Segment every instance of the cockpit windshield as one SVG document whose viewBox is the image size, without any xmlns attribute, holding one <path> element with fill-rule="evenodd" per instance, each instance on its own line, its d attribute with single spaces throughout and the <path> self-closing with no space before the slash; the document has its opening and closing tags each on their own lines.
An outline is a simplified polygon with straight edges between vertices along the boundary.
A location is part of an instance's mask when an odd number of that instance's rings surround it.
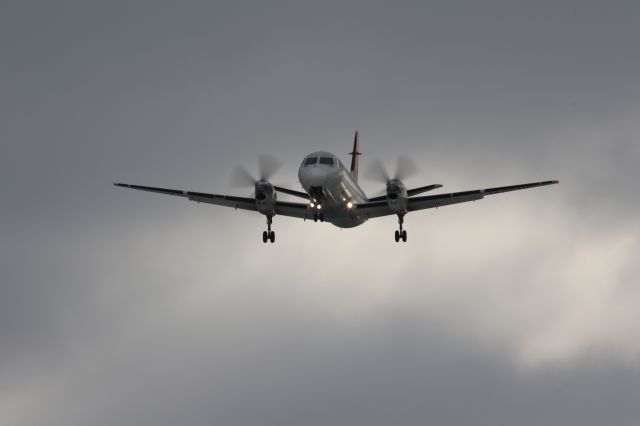
<svg viewBox="0 0 640 426">
<path fill-rule="evenodd" d="M 304 163 L 305 167 L 306 166 L 312 165 L 317 163 L 318 157 L 307 157 Z"/>
<path fill-rule="evenodd" d="M 320 157 L 319 163 L 322 164 L 332 166 L 334 165 L 334 159 L 331 157 Z"/>
</svg>

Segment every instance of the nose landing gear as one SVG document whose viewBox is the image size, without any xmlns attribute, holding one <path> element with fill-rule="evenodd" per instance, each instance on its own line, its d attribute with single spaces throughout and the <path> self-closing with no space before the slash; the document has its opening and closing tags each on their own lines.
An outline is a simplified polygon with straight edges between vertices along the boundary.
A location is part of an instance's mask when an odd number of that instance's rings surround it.
<svg viewBox="0 0 640 426">
<path fill-rule="evenodd" d="M 399 242 L 401 238 L 403 242 L 407 242 L 407 234 L 406 230 L 403 230 L 403 224 L 404 214 L 398 214 L 398 216 L 399 230 L 395 230 L 395 242 Z"/>
<path fill-rule="evenodd" d="M 274 217 L 271 215 L 267 215 L 267 221 L 268 229 L 267 231 L 263 231 L 262 238 L 263 239 L 263 243 L 265 243 L 270 240 L 271 244 L 275 242 L 275 232 L 271 230 L 272 218 Z"/>
</svg>

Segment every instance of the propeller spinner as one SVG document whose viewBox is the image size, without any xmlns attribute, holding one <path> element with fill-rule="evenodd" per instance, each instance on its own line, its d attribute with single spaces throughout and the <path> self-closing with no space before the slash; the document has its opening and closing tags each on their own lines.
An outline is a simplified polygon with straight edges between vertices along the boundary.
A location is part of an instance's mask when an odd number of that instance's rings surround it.
<svg viewBox="0 0 640 426">
<path fill-rule="evenodd" d="M 276 197 L 276 192 L 273 184 L 268 181 L 281 167 L 281 162 L 277 159 L 273 157 L 264 155 L 258 157 L 258 170 L 260 176 L 256 177 L 245 168 L 241 166 L 237 166 L 232 175 L 230 183 L 232 187 L 253 187 L 255 192 L 251 195 L 255 198 L 256 208 L 260 213 L 266 215 L 270 227 L 271 219 L 275 213 Z M 271 231 L 269 230 L 269 236 Z"/>
</svg>

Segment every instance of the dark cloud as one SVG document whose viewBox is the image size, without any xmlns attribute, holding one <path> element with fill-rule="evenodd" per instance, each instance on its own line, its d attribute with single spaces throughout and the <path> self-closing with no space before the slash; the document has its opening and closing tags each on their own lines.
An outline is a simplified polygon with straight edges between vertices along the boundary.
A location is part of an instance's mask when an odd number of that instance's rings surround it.
<svg viewBox="0 0 640 426">
<path fill-rule="evenodd" d="M 2 117 L 0 170 L 3 192 L 0 214 L 0 416 L 2 424 L 238 424 L 541 424 L 637 424 L 639 330 L 636 282 L 639 227 L 636 198 L 640 101 L 637 4 L 630 2 L 539 2 L 527 5 L 504 2 L 303 3 L 141 2 L 124 3 L 6 2 L 0 15 L 0 113 Z M 411 183 L 442 183 L 450 191 L 559 177 L 561 186 L 492 197 L 480 202 L 407 216 L 412 243 L 398 247 L 390 240 L 395 218 L 378 219 L 352 231 L 277 218 L 278 245 L 264 247 L 258 238 L 264 222 L 259 216 L 114 188 L 112 180 L 224 193 L 235 163 L 252 167 L 259 153 L 278 155 L 286 165 L 277 178 L 294 186 L 298 161 L 307 153 L 322 148 L 346 157 L 354 129 L 361 129 L 365 163 L 378 155 L 391 165 L 398 154 L 411 154 L 424 168 Z M 364 182 L 367 191 L 378 190 L 374 182 Z"/>
</svg>

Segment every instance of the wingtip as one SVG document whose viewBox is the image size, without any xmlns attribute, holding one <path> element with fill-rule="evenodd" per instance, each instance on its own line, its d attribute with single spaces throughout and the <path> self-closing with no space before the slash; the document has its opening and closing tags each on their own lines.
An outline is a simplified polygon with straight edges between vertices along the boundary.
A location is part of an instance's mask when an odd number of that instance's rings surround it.
<svg viewBox="0 0 640 426">
<path fill-rule="evenodd" d="M 552 180 L 552 182 L 551 180 L 552 184 L 558 184 L 561 182 L 558 180 Z"/>
</svg>

